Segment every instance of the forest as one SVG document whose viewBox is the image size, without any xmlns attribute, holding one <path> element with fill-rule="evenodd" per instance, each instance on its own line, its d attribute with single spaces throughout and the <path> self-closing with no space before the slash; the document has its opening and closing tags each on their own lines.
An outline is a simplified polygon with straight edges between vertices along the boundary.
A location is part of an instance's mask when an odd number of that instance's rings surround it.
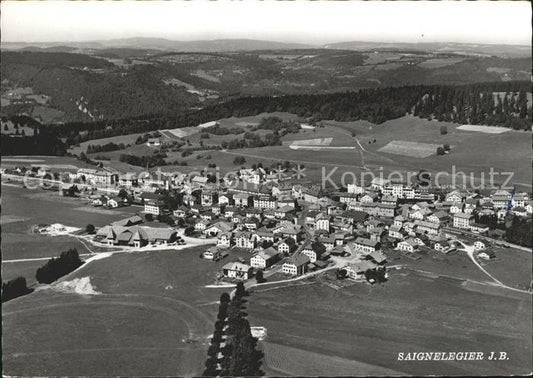
<svg viewBox="0 0 533 378">
<path fill-rule="evenodd" d="M 289 112 L 305 118 L 311 123 L 326 120 L 346 121 L 365 120 L 378 124 L 411 113 L 422 118 L 434 118 L 458 123 L 489 124 L 517 129 L 530 130 L 532 117 L 531 106 L 527 102 L 527 93 L 531 90 L 529 82 L 510 82 L 484 83 L 459 86 L 410 86 L 360 90 L 356 92 L 335 93 L 314 95 L 291 95 L 275 97 L 266 96 L 238 98 L 196 110 L 187 109 L 179 112 L 126 118 L 126 119 L 44 125 L 39 128 L 58 138 L 64 138 L 67 146 L 78 144 L 84 141 L 134 133 L 144 133 L 164 129 L 188 127 L 223 118 L 251 116 L 266 112 Z M 5 154 L 12 154 L 14 150 L 22 150 L 22 142 L 16 143 L 10 140 Z M 22 138 L 21 140 L 31 144 L 35 139 Z M 57 153 L 56 142 L 54 146 L 45 146 Z M 265 145 L 277 144 L 276 140 L 270 140 Z M 215 133 L 219 130 L 208 130 Z M 6 138 L 2 137 L 3 145 Z"/>
</svg>

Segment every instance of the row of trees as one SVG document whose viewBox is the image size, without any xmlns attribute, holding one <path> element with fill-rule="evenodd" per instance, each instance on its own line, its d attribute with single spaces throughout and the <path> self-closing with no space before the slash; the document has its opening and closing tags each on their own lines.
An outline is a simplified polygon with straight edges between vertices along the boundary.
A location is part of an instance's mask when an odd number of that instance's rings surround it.
<svg viewBox="0 0 533 378">
<path fill-rule="evenodd" d="M 257 339 L 252 336 L 249 323 L 246 318 L 246 313 L 243 311 L 246 301 L 243 296 L 247 295 L 243 283 L 239 282 L 236 287 L 235 294 L 231 299 L 228 293 L 223 293 L 220 298 L 219 310 L 215 324 L 215 328 L 208 352 L 208 357 L 205 364 L 206 369 L 203 373 L 204 376 L 261 376 L 265 374 L 261 369 L 263 353 L 256 349 L 257 343 Z M 221 343 L 225 344 L 221 348 Z"/>
<path fill-rule="evenodd" d="M 62 252 L 58 258 L 52 258 L 43 266 L 37 269 L 36 274 L 36 278 L 39 283 L 49 284 L 55 281 L 59 278 L 73 271 L 83 264 L 79 257 L 78 253 L 76 249 L 69 249 L 68 251 Z M 27 287 L 27 283 L 25 278 L 21 276 L 12 280 L 2 283 L 1 292 L 1 297 L 2 303 L 10 300 L 33 292 L 33 289 Z M 88 225 L 86 230 L 91 231 L 91 226 L 94 233 L 94 226 Z"/>
<path fill-rule="evenodd" d="M 108 152 L 120 150 L 124 150 L 127 146 L 128 148 L 130 146 L 123 143 L 116 144 L 112 142 L 106 144 L 102 145 L 88 145 L 87 148 L 86 152 L 87 154 L 103 152 Z"/>
<path fill-rule="evenodd" d="M 7 282 L 2 282 L 1 293 L 1 299 L 2 303 L 6 302 L 10 300 L 33 292 L 33 290 L 27 287 L 26 279 L 23 277 L 18 277 L 14 279 Z"/>
<path fill-rule="evenodd" d="M 121 154 L 119 157 L 119 161 L 127 163 L 131 165 L 150 168 L 158 166 L 162 166 L 166 165 L 166 161 L 163 159 L 167 156 L 163 154 L 156 154 L 149 156 L 140 156 L 128 154 Z"/>
<path fill-rule="evenodd" d="M 39 283 L 44 283 L 48 284 L 53 282 L 59 278 L 73 271 L 83 264 L 79 257 L 78 253 L 76 249 L 69 249 L 68 251 L 62 252 L 58 258 L 52 258 L 43 266 L 36 271 L 36 278 Z"/>
</svg>

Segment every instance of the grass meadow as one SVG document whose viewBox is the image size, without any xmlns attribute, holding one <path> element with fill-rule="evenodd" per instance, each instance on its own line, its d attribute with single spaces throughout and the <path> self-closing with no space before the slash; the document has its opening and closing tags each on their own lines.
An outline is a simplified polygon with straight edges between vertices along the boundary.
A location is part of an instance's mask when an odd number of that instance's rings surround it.
<svg viewBox="0 0 533 378">
<path fill-rule="evenodd" d="M 392 371 L 410 375 L 477 375 L 526 374 L 531 371 L 531 295 L 514 296 L 498 295 L 464 289 L 460 283 L 408 274 L 392 272 L 389 282 L 379 286 L 355 285 L 339 290 L 315 283 L 274 290 L 263 289 L 254 291 L 248 308 L 249 316 L 257 326 L 265 326 L 268 330 L 268 343 L 280 344 L 287 348 L 283 358 L 266 357 L 266 367 L 279 374 L 286 372 L 298 375 L 342 375 L 345 364 L 332 364 L 335 358 L 362 363 L 365 368 L 354 370 L 353 375 L 365 375 L 369 366 L 374 366 L 379 375 L 390 375 Z M 417 352 L 422 351 L 481 351 L 488 355 L 490 351 L 508 351 L 510 361 L 453 361 L 403 362 L 397 360 L 398 352 Z M 329 358 L 330 363 L 325 363 L 320 370 L 313 362 L 300 367 L 301 351 L 311 352 L 309 356 L 321 355 Z"/>
</svg>

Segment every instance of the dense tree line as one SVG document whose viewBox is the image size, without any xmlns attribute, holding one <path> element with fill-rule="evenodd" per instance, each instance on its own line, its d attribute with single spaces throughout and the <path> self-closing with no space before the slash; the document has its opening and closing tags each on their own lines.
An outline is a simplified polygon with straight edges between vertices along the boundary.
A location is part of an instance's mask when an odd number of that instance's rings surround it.
<svg viewBox="0 0 533 378">
<path fill-rule="evenodd" d="M 127 146 L 123 143 L 116 144 L 112 142 L 102 145 L 88 145 L 87 148 L 86 152 L 87 154 L 103 152 L 109 152 L 113 151 L 122 150 L 126 148 Z"/>
<path fill-rule="evenodd" d="M 78 253 L 76 249 L 69 249 L 68 251 L 62 252 L 58 258 L 52 258 L 43 266 L 36 271 L 36 278 L 39 283 L 44 283 L 48 284 L 54 282 L 59 278 L 73 271 L 83 264 L 79 257 Z"/>
<path fill-rule="evenodd" d="M 230 141 L 223 141 L 220 146 L 224 149 L 233 149 L 252 148 L 270 146 L 281 145 L 282 143 L 280 137 L 277 133 L 267 134 L 262 139 L 260 135 L 248 132 L 243 139 L 234 139 Z"/>
<path fill-rule="evenodd" d="M 128 154 L 121 154 L 119 157 L 119 161 L 124 162 L 131 165 L 150 168 L 158 166 L 162 166 L 166 165 L 166 161 L 163 159 L 167 156 L 163 154 L 156 154 L 149 156 L 139 156 Z"/>
<path fill-rule="evenodd" d="M 23 277 L 18 277 L 14 279 L 7 282 L 2 282 L 1 295 L 1 299 L 2 303 L 3 303 L 15 298 L 31 293 L 34 290 L 27 287 L 26 279 Z"/>
<path fill-rule="evenodd" d="M 531 92 L 531 87 L 517 86 L 519 87 L 493 86 L 487 84 L 462 87 L 453 87 L 441 86 L 428 88 L 427 93 L 418 101 L 413 110 L 413 115 L 425 118 L 434 118 L 439 120 L 464 124 L 473 124 L 496 125 L 518 129 L 531 130 L 532 109 L 527 100 L 527 92 Z"/>
<path fill-rule="evenodd" d="M 211 344 L 208 350 L 208 357 L 205 364 L 206 368 L 203 374 L 205 376 L 260 376 L 265 375 L 261 368 L 263 353 L 256 348 L 257 344 L 257 339 L 252 336 L 249 323 L 243 310 L 244 298 L 246 294 L 243 283 L 239 282 L 236 288 L 235 294 L 231 300 L 227 293 L 221 294 L 219 310 Z M 225 345 L 221 349 L 220 344 L 224 339 Z M 219 351 L 223 356 L 219 359 Z"/>
<path fill-rule="evenodd" d="M 0 58 L 3 64 L 12 64 L 35 65 L 49 67 L 54 67 L 105 68 L 113 67 L 113 64 L 103 59 L 97 58 L 84 54 L 57 52 L 8 51 L 0 52 Z"/>
<path fill-rule="evenodd" d="M 314 95 L 291 95 L 275 97 L 264 96 L 238 98 L 197 110 L 186 110 L 176 113 L 141 116 L 134 118 L 101 121 L 88 123 L 74 122 L 57 125 L 48 125 L 49 129 L 59 136 L 68 138 L 67 143 L 77 143 L 88 140 L 126 134 L 148 132 L 168 128 L 195 126 L 215 119 L 250 116 L 266 112 L 290 112 L 313 121 L 326 120 L 351 121 L 363 119 L 378 124 L 390 119 L 397 118 L 414 111 L 416 115 L 427 117 L 430 111 L 438 106 L 438 100 L 427 104 L 427 109 L 423 110 L 421 99 L 429 98 L 438 93 L 459 93 L 476 98 L 487 92 L 510 92 L 518 93 L 530 90 L 529 82 L 498 82 L 459 86 L 413 86 L 367 89 L 355 92 L 333 93 Z M 446 99 L 441 99 L 447 104 L 442 108 L 449 111 L 450 105 L 459 108 L 464 104 L 463 96 L 446 95 Z M 495 125 L 506 126 L 505 120 L 494 118 Z M 466 119 L 455 117 L 450 121 L 458 122 Z M 519 114 L 513 118 L 521 119 Z M 79 131 L 86 131 L 82 136 Z"/>
<path fill-rule="evenodd" d="M 48 132 L 43 131 L 33 136 L 13 136 L 2 134 L 0 143 L 2 151 L 2 155 L 41 155 L 62 156 L 66 154 L 66 146 L 61 140 Z"/>
<path fill-rule="evenodd" d="M 221 118 L 251 116 L 266 112 L 290 112 L 305 118 L 310 122 L 325 120 L 347 121 L 364 120 L 379 124 L 387 120 L 397 118 L 411 112 L 420 117 L 434 117 L 441 120 L 462 123 L 479 123 L 484 122 L 500 126 L 526 129 L 531 126 L 531 108 L 525 108 L 524 94 L 531 89 L 529 82 L 497 82 L 458 86 L 415 86 L 366 89 L 355 92 L 333 93 L 314 95 L 291 95 L 275 97 L 264 96 L 238 98 L 196 110 L 188 109 L 176 112 L 169 111 L 170 107 L 162 108 L 159 114 L 148 114 L 122 119 L 103 120 L 94 122 L 75 122 L 48 125 L 41 127 L 57 138 L 66 138 L 66 145 L 73 145 L 89 140 L 135 133 L 147 133 L 162 129 L 188 127 Z M 496 92 L 510 93 L 506 96 L 499 96 L 489 104 L 489 100 L 494 97 L 486 94 Z M 40 154 L 57 154 L 48 144 Z M 272 140 L 265 142 L 265 146 L 275 144 Z M 234 142 L 234 145 L 244 145 L 244 142 Z"/>
<path fill-rule="evenodd" d="M 210 134 L 217 135 L 223 135 L 234 134 L 236 135 L 244 133 L 244 130 L 240 128 L 236 127 L 230 128 L 223 127 L 218 124 L 216 124 L 216 125 L 205 128 L 204 129 L 205 132 Z"/>
<path fill-rule="evenodd" d="M 532 222 L 531 218 L 523 219 L 515 215 L 510 222 L 506 224 L 506 240 L 511 243 L 516 244 L 527 247 L 532 247 Z"/>
</svg>

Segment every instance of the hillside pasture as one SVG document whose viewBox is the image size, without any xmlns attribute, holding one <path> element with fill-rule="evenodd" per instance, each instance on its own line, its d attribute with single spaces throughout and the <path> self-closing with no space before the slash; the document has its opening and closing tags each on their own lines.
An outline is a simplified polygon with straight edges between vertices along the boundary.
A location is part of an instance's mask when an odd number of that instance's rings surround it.
<svg viewBox="0 0 533 378">
<path fill-rule="evenodd" d="M 531 270 L 532 262 L 532 255 L 530 251 L 526 251 L 510 248 L 494 248 L 496 259 L 492 261 L 489 261 L 478 259 L 480 263 L 490 274 L 503 283 L 512 287 L 523 289 L 530 287 L 532 280 L 532 274 Z"/>
<path fill-rule="evenodd" d="M 400 140 L 395 140 L 390 142 L 385 146 L 380 148 L 378 151 L 396 155 L 399 155 L 411 157 L 425 158 L 436 153 L 436 150 L 439 145 L 435 144 L 417 142 L 413 142 Z"/>
<path fill-rule="evenodd" d="M 74 146 L 69 150 L 71 153 L 79 155 L 82 152 L 86 152 L 88 145 L 98 146 L 104 145 L 109 143 L 113 143 L 117 144 L 124 143 L 125 145 L 130 144 L 135 144 L 136 139 L 140 136 L 144 136 L 144 133 L 138 133 L 134 134 L 130 134 L 110 137 L 91 140 L 83 142 L 78 146 Z M 107 154 L 102 152 L 101 154 Z"/>
<path fill-rule="evenodd" d="M 526 189 L 531 188 L 531 169 L 525 164 L 516 164 L 516 162 L 533 156 L 525 132 L 510 130 L 500 134 L 490 134 L 458 129 L 459 125 L 447 122 L 431 121 L 411 116 L 405 116 L 379 125 L 365 121 L 345 122 L 322 121 L 324 128 L 317 128 L 315 132 L 307 130 L 299 133 L 285 136 L 283 146 L 235 150 L 218 153 L 244 156 L 248 162 L 257 159 L 267 165 L 286 160 L 305 165 L 308 179 L 321 181 L 323 170 L 337 169 L 336 174 L 348 171 L 359 176 L 362 168 L 366 167 L 366 171 L 377 173 L 383 172 L 386 176 L 393 172 L 417 172 L 422 169 L 435 173 L 442 172 L 446 174 L 439 176 L 439 185 L 450 185 L 454 176 L 456 185 L 462 185 L 463 176 L 458 172 L 464 172 L 467 186 L 479 185 L 482 179 L 487 183 L 490 166 L 497 172 L 491 185 L 503 184 L 507 176 L 500 172 L 513 172 L 513 177 L 510 184 Z M 320 138 L 333 137 L 333 143 L 339 139 L 346 145 L 356 145 L 356 150 L 333 151 L 323 150 L 319 151 L 291 150 L 287 142 L 302 139 L 311 139 L 311 137 Z M 393 141 L 403 141 L 417 145 L 426 146 L 425 153 L 426 157 L 395 155 L 379 151 Z M 436 156 L 436 148 L 445 144 L 452 146 L 450 153 L 442 156 Z M 441 126 L 447 127 L 447 135 L 441 135 L 440 131 Z M 353 131 L 363 150 L 359 146 L 351 136 Z M 412 154 L 408 148 L 404 148 L 406 154 Z"/>
<path fill-rule="evenodd" d="M 490 134 L 499 134 L 510 131 L 510 129 L 506 128 L 493 126 L 475 125 L 462 125 L 458 127 L 457 126 L 457 130 L 473 131 L 478 132 Z"/>
<path fill-rule="evenodd" d="M 318 353 L 291 347 L 279 344 L 272 344 L 268 342 L 263 342 L 262 347 L 265 354 L 263 370 L 266 370 L 267 375 L 272 376 L 280 375 L 283 376 L 321 376 L 334 374 L 338 376 L 387 376 L 404 375 L 401 373 L 393 370 L 356 361 Z"/>
<path fill-rule="evenodd" d="M 13 375 L 62 375 L 197 376 L 201 374 L 217 310 L 217 301 L 223 290 L 203 288 L 207 284 L 212 283 L 216 273 L 228 260 L 215 262 L 198 259 L 205 246 L 177 251 L 159 251 L 139 253 L 123 253 L 92 262 L 66 277 L 65 280 L 89 277 L 92 286 L 100 295 L 84 295 L 64 293 L 49 289 L 42 289 L 30 295 L 11 301 L 4 305 L 4 353 L 4 372 Z"/>
<path fill-rule="evenodd" d="M 303 366 L 291 360 L 299 361 L 298 355 L 292 351 L 297 349 L 314 357 L 315 353 L 345 360 L 362 363 L 372 366 L 386 368 L 390 371 L 376 370 L 376 374 L 389 376 L 391 370 L 409 375 L 431 375 L 437 373 L 444 375 L 524 374 L 531 371 L 531 296 L 526 294 L 519 296 L 503 296 L 465 290 L 460 284 L 440 279 L 433 279 L 391 272 L 389 282 L 378 286 L 359 284 L 337 290 L 312 281 L 308 284 L 270 290 L 257 288 L 252 294 L 248 307 L 249 318 L 252 324 L 267 327 L 268 333 L 267 342 L 287 347 L 288 358 L 267 346 L 265 359 L 267 367 L 278 368 L 274 373 L 282 375 L 286 372 L 300 376 L 307 376 L 312 371 L 312 375 L 329 376 L 345 375 L 342 364 L 326 363 L 322 368 L 313 362 Z M 398 352 L 439 351 L 482 351 L 487 354 L 493 350 L 507 350 L 510 361 L 450 361 L 413 362 L 398 361 Z M 284 362 L 283 357 L 291 362 Z"/>
<path fill-rule="evenodd" d="M 100 227 L 112 222 L 135 214 L 141 208 L 133 206 L 110 210 L 101 209 L 98 213 L 90 211 L 80 211 L 84 209 L 94 210 L 93 206 L 88 205 L 81 199 L 62 197 L 56 192 L 26 189 L 2 185 L 2 218 L 17 219 L 19 221 L 2 224 L 2 256 L 3 260 L 36 258 L 56 256 L 70 248 L 77 248 L 79 253 L 86 253 L 87 251 L 83 244 L 76 239 L 66 236 L 51 236 L 31 233 L 32 225 L 60 223 L 69 226 L 84 229 L 88 223 Z"/>
<path fill-rule="evenodd" d="M 449 57 L 445 58 L 436 58 L 428 59 L 418 64 L 419 68 L 420 67 L 431 69 L 434 69 L 449 66 L 454 64 L 459 63 L 467 59 L 468 58 L 456 57 Z M 490 72 L 492 71 L 487 71 Z"/>
</svg>

